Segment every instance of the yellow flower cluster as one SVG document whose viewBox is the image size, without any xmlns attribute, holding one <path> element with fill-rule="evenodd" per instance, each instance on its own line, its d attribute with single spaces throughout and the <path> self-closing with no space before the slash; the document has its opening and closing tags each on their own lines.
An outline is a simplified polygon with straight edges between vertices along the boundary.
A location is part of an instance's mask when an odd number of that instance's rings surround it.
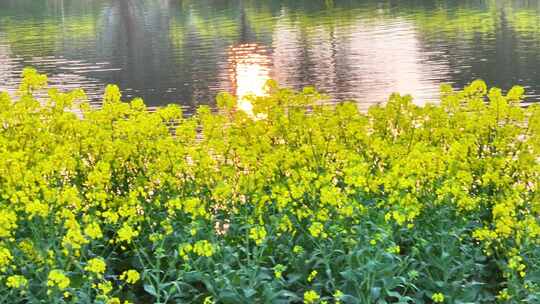
<svg viewBox="0 0 540 304">
<path fill-rule="evenodd" d="M 7 278 L 6 285 L 7 287 L 17 289 L 27 286 L 28 282 L 28 281 L 24 276 L 18 275 L 12 275 Z"/>
<path fill-rule="evenodd" d="M 4 209 L 0 209 L 0 238 L 7 238 L 11 236 L 12 235 L 12 231 L 17 228 L 17 216 L 15 212 L 11 210 Z"/>
<path fill-rule="evenodd" d="M 326 238 L 327 236 L 327 235 L 324 231 L 324 226 L 322 223 L 318 222 L 314 222 L 308 229 L 310 233 L 313 237 L 317 238 L 321 237 L 322 238 Z"/>
<path fill-rule="evenodd" d="M 133 284 L 137 283 L 140 279 L 140 273 L 135 270 L 129 270 L 125 271 L 121 274 L 120 279 L 125 281 L 125 282 L 129 284 Z"/>
<path fill-rule="evenodd" d="M 90 260 L 87 263 L 86 267 L 84 268 L 85 270 L 94 274 L 99 277 L 102 277 L 103 274 L 106 270 L 106 264 L 104 260 L 100 258 L 94 258 Z"/>
<path fill-rule="evenodd" d="M 281 264 L 277 264 L 274 268 L 274 274 L 277 279 L 281 279 L 282 277 L 283 272 L 286 270 L 286 266 L 285 266 Z"/>
<path fill-rule="evenodd" d="M 77 220 L 75 219 L 73 214 L 65 212 L 68 218 L 64 225 L 67 230 L 67 232 L 63 238 L 62 243 L 64 250 L 64 254 L 68 255 L 71 250 L 76 255 L 74 256 L 79 256 L 81 247 L 89 242 L 84 236 L 82 232 L 79 224 Z"/>
<path fill-rule="evenodd" d="M 69 287 L 70 283 L 70 279 L 65 275 L 63 271 L 56 269 L 50 271 L 48 277 L 47 286 L 52 287 L 56 287 L 61 290 L 63 290 Z"/>
<path fill-rule="evenodd" d="M 118 231 L 118 241 L 121 242 L 131 243 L 133 239 L 137 237 L 139 235 L 138 231 L 134 230 L 132 227 L 125 223 L 124 224 Z"/>
<path fill-rule="evenodd" d="M 526 273 L 525 270 L 527 265 L 523 264 L 523 259 L 522 257 L 518 255 L 514 255 L 509 259 L 508 264 L 509 269 L 510 269 L 517 272 L 522 277 L 524 277 Z"/>
<path fill-rule="evenodd" d="M 95 222 L 91 222 L 85 227 L 84 231 L 85 235 L 94 240 L 102 238 L 103 236 L 99 223 Z"/>
<path fill-rule="evenodd" d="M 396 246 L 392 246 L 387 249 L 387 252 L 394 254 L 399 254 L 401 250 L 400 246 L 398 245 L 394 245 Z"/>
<path fill-rule="evenodd" d="M 95 286 L 93 287 L 98 289 L 101 295 L 107 296 L 113 289 L 112 283 L 109 281 L 105 281 L 94 285 Z"/>
<path fill-rule="evenodd" d="M 93 284 L 92 287 L 98 291 L 102 298 L 107 298 L 113 289 L 113 287 L 111 281 L 103 281 L 105 282 L 100 282 L 96 284 Z"/>
<path fill-rule="evenodd" d="M 6 248 L 1 245 L 0 246 L 0 273 L 3 272 L 5 272 L 11 264 L 13 257 L 10 251 Z"/>
<path fill-rule="evenodd" d="M 211 257 L 214 253 L 214 248 L 212 244 L 209 241 L 205 240 L 200 240 L 202 241 L 197 241 L 193 246 L 193 252 L 200 256 Z"/>
<path fill-rule="evenodd" d="M 444 295 L 442 293 L 438 292 L 439 293 L 434 293 L 432 296 L 432 298 L 433 302 L 438 303 L 443 303 L 445 299 Z"/>
<path fill-rule="evenodd" d="M 341 299 L 344 295 L 344 293 L 340 290 L 336 290 L 336 291 L 333 295 L 336 304 L 340 304 L 341 303 Z"/>
<path fill-rule="evenodd" d="M 511 299 L 511 296 L 509 294 L 507 289 L 502 289 L 497 296 L 497 299 L 500 301 L 505 302 Z"/>
<path fill-rule="evenodd" d="M 313 270 L 309 275 L 307 279 L 308 282 L 312 282 L 314 280 L 318 273 L 316 270 Z"/>
<path fill-rule="evenodd" d="M 307 304 L 312 304 L 317 302 L 320 298 L 319 294 L 313 290 L 309 290 L 304 293 L 304 303 Z"/>
<path fill-rule="evenodd" d="M 249 237 L 253 240 L 254 240 L 257 245 L 261 245 L 265 239 L 267 234 L 265 228 L 263 227 L 257 226 L 259 227 L 254 227 L 250 229 L 249 233 Z"/>
<path fill-rule="evenodd" d="M 32 219 L 34 216 L 45 217 L 49 214 L 49 205 L 46 203 L 35 200 L 35 201 L 30 202 L 25 205 L 25 210 L 28 215 L 28 219 Z"/>
<path fill-rule="evenodd" d="M 191 244 L 187 243 L 186 244 L 182 244 L 180 245 L 178 250 L 179 254 L 182 259 L 187 260 L 189 259 L 189 252 L 190 254 L 193 250 L 193 246 Z"/>
</svg>

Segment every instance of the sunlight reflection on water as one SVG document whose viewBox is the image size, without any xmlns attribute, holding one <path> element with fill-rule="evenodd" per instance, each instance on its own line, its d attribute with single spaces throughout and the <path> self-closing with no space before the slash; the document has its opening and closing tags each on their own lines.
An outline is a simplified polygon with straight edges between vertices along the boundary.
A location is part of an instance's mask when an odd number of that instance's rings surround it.
<svg viewBox="0 0 540 304">
<path fill-rule="evenodd" d="M 266 83 L 270 78 L 271 61 L 267 49 L 261 45 L 252 43 L 253 44 L 242 44 L 231 47 L 229 58 L 231 66 L 231 75 L 232 87 L 238 100 L 238 107 L 250 115 L 253 115 L 253 107 L 251 103 L 246 97 L 250 95 L 261 96 L 265 95 L 264 87 Z"/>
</svg>

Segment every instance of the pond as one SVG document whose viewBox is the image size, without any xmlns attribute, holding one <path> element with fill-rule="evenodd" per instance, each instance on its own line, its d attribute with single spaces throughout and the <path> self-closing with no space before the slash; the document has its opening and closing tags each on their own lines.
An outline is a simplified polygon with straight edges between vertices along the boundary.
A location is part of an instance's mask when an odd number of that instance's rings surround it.
<svg viewBox="0 0 540 304">
<path fill-rule="evenodd" d="M 0 5 L 0 90 L 14 91 L 23 66 L 32 66 L 49 75 L 52 86 L 68 89 L 82 86 L 96 104 L 106 83 L 115 83 L 121 87 L 125 98 L 142 97 L 151 107 L 175 102 L 191 112 L 199 103 L 213 105 L 216 92 L 228 91 L 239 96 L 249 93 L 261 93 L 261 86 L 269 78 L 275 79 L 283 86 L 295 88 L 312 85 L 331 96 L 332 101 L 355 99 L 361 108 L 384 101 L 392 92 L 412 94 L 419 104 L 437 99 L 440 83 L 449 83 L 458 88 L 478 77 L 505 90 L 515 83 L 526 87 L 529 102 L 540 98 L 540 1 L 511 0 L 418 0 L 412 1 L 382 0 L 264 0 L 1 0 Z"/>
</svg>

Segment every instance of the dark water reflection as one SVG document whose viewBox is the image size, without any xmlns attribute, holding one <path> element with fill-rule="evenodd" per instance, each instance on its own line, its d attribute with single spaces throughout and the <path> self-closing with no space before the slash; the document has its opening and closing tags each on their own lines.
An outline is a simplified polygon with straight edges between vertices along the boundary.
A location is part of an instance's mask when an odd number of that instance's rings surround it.
<svg viewBox="0 0 540 304">
<path fill-rule="evenodd" d="M 282 85 L 297 88 L 313 84 L 337 100 L 354 99 L 363 107 L 382 101 L 393 91 L 412 94 L 420 103 L 437 98 L 439 83 L 447 82 L 459 87 L 477 78 L 482 78 L 491 84 L 507 89 L 513 84 L 525 85 L 531 101 L 540 95 L 540 1 L 510 0 L 385 1 L 321 0 L 258 1 L 252 0 L 0 0 L 0 90 L 14 91 L 21 68 L 31 66 L 49 74 L 53 85 L 64 88 L 83 87 L 93 99 L 98 101 L 105 83 L 118 83 L 127 97 L 142 96 L 150 106 L 176 102 L 191 110 L 198 104 L 213 104 L 214 95 L 221 90 L 241 95 L 260 90 L 260 84 L 273 77 Z"/>
</svg>

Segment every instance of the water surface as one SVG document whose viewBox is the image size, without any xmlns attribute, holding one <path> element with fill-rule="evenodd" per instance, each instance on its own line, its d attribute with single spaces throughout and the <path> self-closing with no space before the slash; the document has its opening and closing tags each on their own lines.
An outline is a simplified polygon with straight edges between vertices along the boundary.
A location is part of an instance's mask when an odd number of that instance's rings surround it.
<svg viewBox="0 0 540 304">
<path fill-rule="evenodd" d="M 214 97 L 220 91 L 227 91 L 241 96 L 250 92 L 261 93 L 260 85 L 270 78 L 276 79 L 281 85 L 294 88 L 313 85 L 331 96 L 334 101 L 355 99 L 361 108 L 384 101 L 392 91 L 410 94 L 420 103 L 437 99 L 439 84 L 444 82 L 459 87 L 477 78 L 482 78 L 492 85 L 508 89 L 515 83 L 526 87 L 529 101 L 534 101 L 540 96 L 540 1 L 512 0 L 383 1 L 355 0 L 243 0 L 0 0 L 0 90 L 14 91 L 23 66 L 32 66 L 49 75 L 53 86 L 65 89 L 83 87 L 94 102 L 99 102 L 105 83 L 115 83 L 121 87 L 126 98 L 141 97 L 152 107 L 176 102 L 191 111 L 199 104 L 214 104 Z"/>
</svg>

